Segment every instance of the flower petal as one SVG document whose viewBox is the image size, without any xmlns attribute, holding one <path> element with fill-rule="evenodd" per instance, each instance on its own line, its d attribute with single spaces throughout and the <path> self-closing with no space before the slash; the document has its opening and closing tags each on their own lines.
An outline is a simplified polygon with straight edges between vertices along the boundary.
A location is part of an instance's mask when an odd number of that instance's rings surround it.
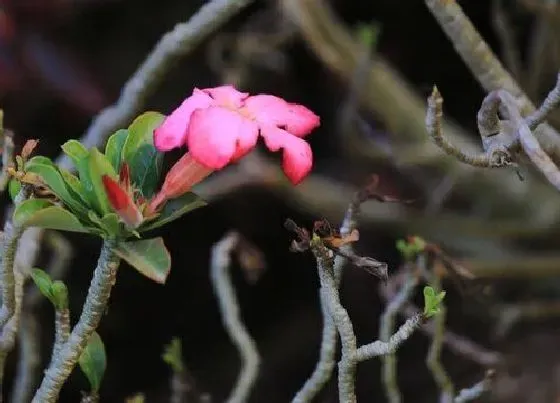
<svg viewBox="0 0 560 403">
<path fill-rule="evenodd" d="M 192 157 L 190 153 L 185 153 L 171 168 L 167 174 L 159 192 L 150 202 L 144 214 L 150 215 L 160 209 L 167 200 L 174 199 L 183 195 L 192 189 L 192 187 L 201 182 L 214 171 L 213 169 L 201 164 Z"/>
<path fill-rule="evenodd" d="M 195 88 L 192 95 L 188 98 L 164 120 L 160 126 L 154 130 L 154 145 L 160 151 L 164 152 L 184 145 L 186 141 L 187 130 L 192 113 L 198 109 L 203 109 L 211 106 L 214 102 L 212 98 L 205 92 Z"/>
<path fill-rule="evenodd" d="M 198 162 L 216 170 L 222 168 L 232 161 L 246 154 L 255 147 L 258 137 L 258 127 L 256 123 L 229 109 L 214 106 L 203 110 L 194 111 L 188 130 L 187 143 L 189 152 Z"/>
<path fill-rule="evenodd" d="M 249 112 L 259 123 L 281 127 L 293 135 L 300 137 L 304 137 L 314 129 L 320 125 L 320 118 L 310 110 L 302 105 L 287 102 L 281 98 L 270 95 L 256 95 L 248 98 L 245 102 L 245 107 Z"/>
<path fill-rule="evenodd" d="M 229 85 L 211 88 L 203 89 L 203 91 L 211 96 L 215 100 L 217 104 L 228 107 L 233 108 L 240 108 L 243 104 L 244 100 L 249 97 L 249 93 L 239 92 L 234 86 Z"/>
<path fill-rule="evenodd" d="M 286 175 L 295 186 L 299 183 L 310 173 L 313 163 L 312 151 L 310 145 L 302 139 L 293 135 L 282 129 L 269 125 L 263 125 L 261 128 L 261 135 L 264 139 L 266 145 L 268 149 L 274 152 L 283 149 L 283 170 Z"/>
</svg>

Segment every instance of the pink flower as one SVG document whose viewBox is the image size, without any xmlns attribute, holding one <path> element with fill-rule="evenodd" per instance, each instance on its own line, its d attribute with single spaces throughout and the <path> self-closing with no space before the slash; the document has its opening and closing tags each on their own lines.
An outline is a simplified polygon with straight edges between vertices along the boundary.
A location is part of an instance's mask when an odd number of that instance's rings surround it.
<svg viewBox="0 0 560 403">
<path fill-rule="evenodd" d="M 287 102 L 280 98 L 270 95 L 251 95 L 237 91 L 232 85 L 201 90 L 195 88 L 192 95 L 170 114 L 154 132 L 154 144 L 159 151 L 166 151 L 186 145 L 189 151 L 168 173 L 162 189 L 150 205 L 155 209 L 166 200 L 176 197 L 186 192 L 193 186 L 215 170 L 221 169 L 231 162 L 235 162 L 251 151 L 256 145 L 259 135 L 263 138 L 267 148 L 273 152 L 283 149 L 283 170 L 293 184 L 297 184 L 305 178 L 312 168 L 312 152 L 308 143 L 302 139 L 320 124 L 320 118 L 304 106 Z"/>
</svg>

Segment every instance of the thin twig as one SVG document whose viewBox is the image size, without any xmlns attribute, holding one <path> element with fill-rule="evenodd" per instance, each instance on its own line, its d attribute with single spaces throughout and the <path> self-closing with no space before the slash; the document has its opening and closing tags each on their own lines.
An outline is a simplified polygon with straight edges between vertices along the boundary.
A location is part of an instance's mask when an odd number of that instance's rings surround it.
<svg viewBox="0 0 560 403">
<path fill-rule="evenodd" d="M 396 316 L 403 306 L 410 298 L 419 282 L 418 276 L 413 273 L 411 269 L 406 271 L 406 278 L 399 292 L 388 303 L 380 321 L 380 340 L 384 342 L 389 341 L 394 327 Z M 397 359 L 396 354 L 387 354 L 382 357 L 383 370 L 382 377 L 383 384 L 387 398 L 390 403 L 401 403 L 402 397 L 397 382 Z"/>
<path fill-rule="evenodd" d="M 103 243 L 97 266 L 95 270 L 81 315 L 78 322 L 72 330 L 67 342 L 63 346 L 58 355 L 54 357 L 46 372 L 40 387 L 33 398 L 33 403 L 51 403 L 56 401 L 63 385 L 75 366 L 91 335 L 97 327 L 106 309 L 112 288 L 115 283 L 120 260 L 115 251 L 116 241 L 107 239 Z"/>
<path fill-rule="evenodd" d="M 236 384 L 227 400 L 230 403 L 243 403 L 247 400 L 257 379 L 260 359 L 256 344 L 250 335 L 241 318 L 237 299 L 229 271 L 231 263 L 231 255 L 240 240 L 240 234 L 231 231 L 213 247 L 210 268 L 210 275 L 215 294 L 218 300 L 223 323 L 231 339 L 236 346 L 242 358 L 242 369 L 238 377 Z"/>
<path fill-rule="evenodd" d="M 15 384 L 12 391 L 11 402 L 16 403 L 26 403 L 30 401 L 33 391 L 37 386 L 39 370 L 41 365 L 40 342 L 40 325 L 38 319 L 28 310 L 24 307 L 24 312 L 21 317 L 20 330 L 18 334 L 19 358 L 17 365 L 17 372 L 15 378 Z"/>
<path fill-rule="evenodd" d="M 336 327 L 328 311 L 326 296 L 321 288 L 320 293 L 320 301 L 323 320 L 323 327 L 319 357 L 313 372 L 295 396 L 292 403 L 297 403 L 310 402 L 320 391 L 328 381 L 332 375 L 336 363 L 335 356 L 337 348 L 337 332 Z M 362 201 L 356 196 L 349 205 L 340 228 L 340 233 L 343 237 L 348 235 L 358 227 L 358 220 Z M 335 257 L 333 270 L 335 286 L 340 287 L 344 267 L 348 260 L 340 254 Z M 351 244 L 346 244 L 341 247 L 344 253 L 352 250 Z"/>
<path fill-rule="evenodd" d="M 37 287 L 33 287 L 25 293 L 23 302 L 20 329 L 18 333 L 19 357 L 15 382 L 12 392 L 11 401 L 15 403 L 28 403 L 31 399 L 38 382 L 39 369 L 41 354 L 40 345 L 41 329 L 37 315 L 36 308 L 43 300 L 42 295 Z M 50 248 L 52 255 L 46 269 L 52 279 L 61 279 L 69 266 L 72 253 L 71 246 L 64 236 L 55 231 L 51 231 L 45 239 L 46 246 Z M 25 231 L 21 243 L 24 243 L 29 232 Z M 35 255 L 36 253 L 30 250 L 26 250 L 27 254 Z M 18 253 L 23 249 L 19 248 Z"/>
<path fill-rule="evenodd" d="M 0 401 L 1 401 L 5 362 L 8 355 L 12 350 L 14 346 L 20 320 L 25 276 L 22 271 L 18 270 L 15 260 L 18 245 L 24 233 L 24 228 L 14 225 L 9 218 L 5 224 L 4 231 L 2 235 L 1 244 L 2 256 L 0 264 L 0 281 L 2 289 L 2 307 L 0 313 Z M 23 185 L 14 202 L 16 206 L 18 205 L 29 197 L 31 190 L 27 185 Z"/>
<path fill-rule="evenodd" d="M 529 113 L 535 110 L 534 106 L 514 79 L 503 66 L 458 4 L 455 0 L 425 0 L 426 5 L 450 40 L 457 52 L 476 78 L 487 92 L 502 89 L 506 90 L 519 100 L 523 113 Z"/>
<path fill-rule="evenodd" d="M 498 59 L 476 29 L 455 0 L 425 0 L 426 5 L 450 40 L 457 52 L 479 82 L 487 92 L 502 90 L 509 92 L 516 100 L 521 115 L 525 116 L 535 111 L 535 106 L 513 78 L 504 68 Z M 552 148 L 557 155 L 560 150 L 560 134 L 549 125 L 544 123 L 537 130 L 538 137 Z"/>
<path fill-rule="evenodd" d="M 423 321 L 423 315 L 417 315 L 407 320 L 388 342 L 377 341 L 358 347 L 352 323 L 347 311 L 341 304 L 339 292 L 334 276 L 334 260 L 332 251 L 325 247 L 320 239 L 312 239 L 311 248 L 316 258 L 318 271 L 323 295 L 327 303 L 328 310 L 340 336 L 342 348 L 342 356 L 338 366 L 338 378 L 339 400 L 346 403 L 356 403 L 355 382 L 355 375 L 358 363 L 376 356 L 393 353 L 405 340 L 407 340 Z"/>
<path fill-rule="evenodd" d="M 392 334 L 388 341 L 384 342 L 384 341 L 377 340 L 368 344 L 359 347 L 356 353 L 356 359 L 358 362 L 365 361 L 374 357 L 382 356 L 388 354 L 394 354 L 401 345 L 412 336 L 412 335 L 421 325 L 425 319 L 421 313 L 407 319 L 405 323 L 399 327 L 399 328 L 396 332 Z"/>
<path fill-rule="evenodd" d="M 455 146 L 443 136 L 442 125 L 443 107 L 443 98 L 435 85 L 428 101 L 428 105 L 426 117 L 426 126 L 428 133 L 432 139 L 443 151 L 464 163 L 478 167 L 499 167 L 504 165 L 499 159 L 495 159 L 493 155 L 484 153 L 476 155 L 470 155 L 466 153 L 459 148 Z"/>
<path fill-rule="evenodd" d="M 466 403 L 474 400 L 479 398 L 490 390 L 492 383 L 494 375 L 494 371 L 488 370 L 486 374 L 485 378 L 481 381 L 468 388 L 463 389 L 459 391 L 453 402 L 456 403 Z"/>
<path fill-rule="evenodd" d="M 352 323 L 347 311 L 341 304 L 340 299 L 339 291 L 334 279 L 334 260 L 331 251 L 324 246 L 321 241 L 313 243 L 311 248 L 317 260 L 317 268 L 323 294 L 327 304 L 329 312 L 340 336 L 342 348 L 342 356 L 338 366 L 338 377 L 339 401 L 347 403 L 356 403 L 355 382 L 355 374 L 358 361 L 356 360 L 357 342 Z"/>
<path fill-rule="evenodd" d="M 440 311 L 434 320 L 435 331 L 433 335 L 426 361 L 427 365 L 431 372 L 440 390 L 440 403 L 452 403 L 455 395 L 453 382 L 447 373 L 441 359 L 441 353 L 444 342 L 446 314 L 446 308 L 443 302 L 439 305 Z M 432 274 L 430 282 L 436 293 L 440 292 L 441 288 L 441 280 L 437 274 Z"/>
<path fill-rule="evenodd" d="M 547 116 L 551 111 L 559 106 L 560 102 L 560 72 L 557 76 L 556 86 L 551 90 L 539 108 L 525 119 L 526 123 L 531 130 L 535 130 L 536 127 L 543 122 L 544 122 Z"/>
<path fill-rule="evenodd" d="M 3 128 L 0 122 L 0 128 L 2 139 L 1 138 L 2 156 L 2 169 L 0 175 L 0 192 L 4 191 L 10 179 L 10 175 L 8 171 L 8 168 L 12 167 L 14 163 L 14 149 L 15 147 L 13 139 L 13 133 L 10 131 Z"/>
<path fill-rule="evenodd" d="M 560 171 L 547 153 L 543 150 L 538 141 L 533 134 L 517 108 L 515 99 L 508 91 L 501 90 L 491 92 L 485 99 L 485 102 L 497 104 L 504 107 L 507 112 L 509 121 L 513 127 L 515 138 L 518 142 L 525 153 L 533 163 L 556 189 L 560 190 Z M 498 105 L 493 108 L 497 111 Z"/>
<path fill-rule="evenodd" d="M 443 344 L 448 348 L 458 355 L 466 358 L 484 367 L 493 367 L 497 366 L 503 361 L 503 357 L 499 353 L 489 350 L 466 338 L 449 330 L 446 330 L 443 337 Z M 395 285 L 393 280 L 397 277 L 394 276 L 389 279 L 388 286 L 381 289 L 381 293 L 385 300 L 390 301 L 396 296 L 396 291 L 393 289 Z M 410 318 L 422 312 L 413 303 L 409 302 L 402 307 L 400 313 L 404 316 Z M 436 331 L 435 323 L 432 321 L 426 323 L 419 329 L 424 333 L 432 337 Z"/>
</svg>

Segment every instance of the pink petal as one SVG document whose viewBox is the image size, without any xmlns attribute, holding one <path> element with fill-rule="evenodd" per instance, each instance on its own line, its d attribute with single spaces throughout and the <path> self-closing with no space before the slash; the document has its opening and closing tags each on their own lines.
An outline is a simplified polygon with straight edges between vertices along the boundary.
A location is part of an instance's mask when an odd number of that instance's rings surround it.
<svg viewBox="0 0 560 403">
<path fill-rule="evenodd" d="M 243 104 L 244 100 L 249 97 L 249 93 L 240 92 L 231 85 L 222 86 L 211 88 L 203 89 L 203 91 L 210 95 L 218 104 L 224 106 L 228 106 L 232 108 L 240 108 Z"/>
<path fill-rule="evenodd" d="M 245 107 L 249 112 L 259 123 L 276 126 L 284 128 L 290 133 L 299 137 L 304 137 L 314 129 L 320 125 L 320 118 L 310 110 L 304 106 L 287 102 L 281 98 L 270 95 L 256 95 L 248 98 L 245 102 Z"/>
<path fill-rule="evenodd" d="M 253 149 L 258 139 L 258 127 L 256 123 L 229 109 L 214 106 L 203 110 L 194 111 L 189 127 L 187 141 L 189 152 L 198 162 L 214 169 L 221 169 L 234 159 L 238 159 Z"/>
<path fill-rule="evenodd" d="M 313 163 L 312 150 L 308 143 L 298 137 L 296 137 L 284 130 L 270 125 L 261 126 L 261 135 L 264 139 L 266 145 L 268 149 L 274 152 L 283 149 L 283 170 L 286 175 L 294 185 L 299 183 L 310 173 Z"/>
<path fill-rule="evenodd" d="M 164 120 L 160 126 L 154 130 L 154 145 L 160 151 L 164 152 L 184 145 L 186 141 L 187 130 L 192 113 L 198 109 L 204 109 L 210 106 L 214 103 L 213 99 L 207 94 L 200 90 L 195 88 L 192 95 L 188 98 Z"/>
<path fill-rule="evenodd" d="M 213 169 L 199 163 L 187 152 L 174 164 L 167 174 L 161 189 L 150 203 L 148 211 L 153 212 L 158 210 L 165 201 L 179 197 L 192 189 L 192 187 L 199 183 L 212 173 Z"/>
</svg>

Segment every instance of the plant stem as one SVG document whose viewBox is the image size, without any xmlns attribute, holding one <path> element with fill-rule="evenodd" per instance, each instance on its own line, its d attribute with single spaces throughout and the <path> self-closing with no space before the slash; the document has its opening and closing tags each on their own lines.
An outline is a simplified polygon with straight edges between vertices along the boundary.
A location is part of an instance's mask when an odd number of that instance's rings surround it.
<svg viewBox="0 0 560 403">
<path fill-rule="evenodd" d="M 77 324 L 73 329 L 67 341 L 61 348 L 58 354 L 54 356 L 42 382 L 32 401 L 34 403 L 49 403 L 57 401 L 62 386 L 73 370 L 90 337 L 97 327 L 106 309 L 112 287 L 115 283 L 120 260 L 115 251 L 117 240 L 105 240 L 102 246 L 101 253 L 88 292 L 82 313 Z"/>
<path fill-rule="evenodd" d="M 0 403 L 2 402 L 2 388 L 4 372 L 4 367 L 6 358 L 11 351 L 15 343 L 15 339 L 19 322 L 23 292 L 23 286 L 24 278 L 20 272 L 16 277 L 15 268 L 15 259 L 18 245 L 24 231 L 23 227 L 16 226 L 8 219 L 5 224 L 0 244 L 1 257 L 0 266 L 0 282 L 2 290 L 2 307 L 0 311 Z M 31 190 L 28 186 L 23 186 L 13 202 L 16 206 L 28 198 L 30 194 Z"/>
<path fill-rule="evenodd" d="M 327 305 L 327 309 L 337 329 L 340 336 L 342 349 L 342 356 L 338 366 L 339 375 L 338 376 L 339 398 L 340 402 L 351 403 L 355 403 L 356 401 L 354 378 L 358 361 L 356 360 L 357 342 L 352 323 L 346 310 L 340 302 L 340 298 L 338 288 L 334 276 L 334 260 L 327 249 L 321 244 L 317 243 L 311 247 L 317 261 L 317 267 L 324 299 Z"/>
<path fill-rule="evenodd" d="M 2 286 L 2 309 L 0 313 L 0 326 L 2 329 L 2 333 L 4 333 L 4 327 L 14 314 L 16 305 L 15 296 L 14 262 L 19 241 L 24 231 L 24 227 L 14 226 L 10 220 L 7 220 L 5 224 L 2 247 L 2 254 L 0 268 L 1 272 L 0 274 Z M 16 206 L 28 198 L 31 190 L 28 186 L 23 186 L 21 190 L 16 197 L 13 204 Z"/>
<path fill-rule="evenodd" d="M 419 282 L 418 277 L 412 272 L 410 267 L 406 274 L 406 280 L 403 286 L 396 296 L 388 304 L 382 316 L 380 326 L 380 340 L 383 342 L 389 342 L 392 335 L 395 322 L 395 318 L 402 307 L 410 298 Z M 387 354 L 382 357 L 383 370 L 382 375 L 382 380 L 387 400 L 391 403 L 401 403 L 403 399 L 397 383 L 397 358 L 395 353 Z"/>
<path fill-rule="evenodd" d="M 52 354 L 52 358 L 53 360 L 57 357 L 61 350 L 64 345 L 68 340 L 70 332 L 70 313 L 68 307 L 63 309 L 57 309 L 55 312 L 55 339 Z"/>
<path fill-rule="evenodd" d="M 215 294 L 218 300 L 223 324 L 232 341 L 236 346 L 242 359 L 242 369 L 239 375 L 235 386 L 227 400 L 228 403 L 241 403 L 247 401 L 257 379 L 260 362 L 260 358 L 256 344 L 243 322 L 240 313 L 240 309 L 236 294 L 229 271 L 231 263 L 231 254 L 237 246 L 240 240 L 240 235 L 234 231 L 227 235 L 213 247 L 211 261 L 210 275 Z"/>
</svg>

